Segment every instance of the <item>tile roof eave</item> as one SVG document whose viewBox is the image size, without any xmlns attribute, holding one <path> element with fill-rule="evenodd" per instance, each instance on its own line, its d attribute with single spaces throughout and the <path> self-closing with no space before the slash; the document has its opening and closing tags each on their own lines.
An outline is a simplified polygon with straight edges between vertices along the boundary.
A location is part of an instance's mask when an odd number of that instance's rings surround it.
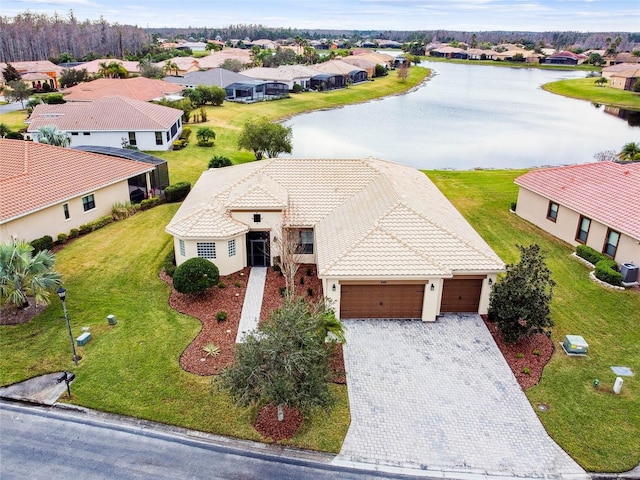
<svg viewBox="0 0 640 480">
<path fill-rule="evenodd" d="M 93 188 L 78 192 L 73 195 L 56 200 L 22 212 L 6 219 L 0 219 L 0 224 L 7 223 L 54 206 L 67 202 L 73 199 L 110 186 L 129 179 L 131 176 L 127 176 L 118 180 L 114 180 L 97 186 Z M 150 167 L 132 176 L 135 176 L 152 171 L 154 170 L 155 166 Z"/>
</svg>

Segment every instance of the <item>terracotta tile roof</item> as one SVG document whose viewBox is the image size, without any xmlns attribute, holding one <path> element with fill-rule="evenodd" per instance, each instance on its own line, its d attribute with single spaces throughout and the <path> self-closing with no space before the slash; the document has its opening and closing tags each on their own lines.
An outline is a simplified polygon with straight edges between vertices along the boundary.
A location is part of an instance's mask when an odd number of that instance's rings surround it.
<svg viewBox="0 0 640 480">
<path fill-rule="evenodd" d="M 83 131 L 99 131 L 128 130 L 132 131 L 149 130 L 153 131 L 169 129 L 183 114 L 181 110 L 119 96 L 108 96 L 92 102 L 70 102 L 65 104 L 53 105 L 40 104 L 35 107 L 27 122 L 29 123 L 28 132 L 35 132 L 41 127 L 47 125 L 54 125 L 64 132 Z"/>
<path fill-rule="evenodd" d="M 601 223 L 640 240 L 640 163 L 620 164 L 613 162 L 596 162 L 569 166 L 534 170 L 515 179 L 516 184 Z"/>
<path fill-rule="evenodd" d="M 55 72 L 58 74 L 62 73 L 63 68 L 55 64 L 48 60 L 42 60 L 38 61 L 29 61 L 9 62 L 18 72 L 23 73 L 51 72 Z M 7 63 L 0 63 L 0 71 L 4 71 L 6 69 Z"/>
<path fill-rule="evenodd" d="M 355 71 L 363 71 L 365 70 L 354 65 L 349 64 L 340 60 L 329 60 L 329 61 L 317 64 L 314 64 L 311 68 L 319 72 L 332 74 L 333 75 L 347 75 Z"/>
<path fill-rule="evenodd" d="M 87 62 L 82 63 L 71 68 L 77 70 L 81 70 L 86 69 L 88 73 L 93 73 L 95 74 L 99 72 L 101 68 L 101 63 L 106 63 L 107 65 L 112 62 L 116 62 L 120 64 L 130 73 L 140 73 L 139 64 L 141 62 L 135 61 L 126 61 L 118 59 L 108 58 L 104 58 L 102 59 L 98 59 Z"/>
<path fill-rule="evenodd" d="M 62 91 L 67 101 L 94 101 L 106 96 L 111 96 L 116 95 L 143 101 L 148 101 L 168 95 L 178 93 L 184 90 L 182 86 L 156 79 L 151 79 L 143 77 L 137 77 L 126 79 L 110 79 L 104 78 L 80 84 L 69 88 Z"/>
<path fill-rule="evenodd" d="M 84 152 L 77 150 L 17 140 L 0 139 L 0 224 L 8 221 L 65 201 L 146 172 L 153 170 L 153 165 L 115 157 Z"/>
<path fill-rule="evenodd" d="M 296 159 L 284 158 L 267 160 L 205 171 L 165 230 L 181 238 L 204 239 L 220 239 L 247 231 L 248 227 L 232 220 L 233 210 L 284 210 L 289 226 L 315 228 L 318 270 L 322 276 L 351 276 L 365 278 L 373 276 L 402 277 L 450 276 L 455 272 L 474 272 L 483 273 L 503 270 L 503 262 L 424 174 L 409 167 L 374 159 Z"/>
</svg>

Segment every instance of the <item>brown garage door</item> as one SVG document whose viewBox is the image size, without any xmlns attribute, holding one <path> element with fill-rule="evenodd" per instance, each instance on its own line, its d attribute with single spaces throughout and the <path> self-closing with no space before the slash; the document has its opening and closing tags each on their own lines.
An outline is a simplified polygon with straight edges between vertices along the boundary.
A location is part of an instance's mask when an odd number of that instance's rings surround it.
<svg viewBox="0 0 640 480">
<path fill-rule="evenodd" d="M 483 279 L 446 279 L 444 283 L 441 306 L 441 313 L 452 312 L 478 312 Z"/>
<path fill-rule="evenodd" d="M 424 284 L 375 284 L 371 285 L 341 285 L 340 318 L 421 318 L 424 293 Z"/>
</svg>

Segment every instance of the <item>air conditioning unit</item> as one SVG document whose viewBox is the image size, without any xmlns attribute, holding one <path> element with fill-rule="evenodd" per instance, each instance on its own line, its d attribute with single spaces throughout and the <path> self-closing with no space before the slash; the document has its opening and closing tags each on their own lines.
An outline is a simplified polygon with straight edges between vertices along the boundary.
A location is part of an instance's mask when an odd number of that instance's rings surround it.
<svg viewBox="0 0 640 480">
<path fill-rule="evenodd" d="M 632 283 L 637 281 L 638 277 L 638 273 L 639 267 L 631 263 L 622 263 L 620 266 L 620 272 L 623 278 L 622 281 L 624 283 Z"/>
<path fill-rule="evenodd" d="M 572 335 L 566 335 L 563 344 L 563 348 L 567 354 L 586 354 L 588 350 L 588 345 L 582 336 Z"/>
</svg>

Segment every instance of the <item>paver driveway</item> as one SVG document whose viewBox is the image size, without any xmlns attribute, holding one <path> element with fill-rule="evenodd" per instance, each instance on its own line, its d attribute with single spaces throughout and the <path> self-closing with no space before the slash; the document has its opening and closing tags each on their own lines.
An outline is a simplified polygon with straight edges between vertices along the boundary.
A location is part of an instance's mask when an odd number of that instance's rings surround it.
<svg viewBox="0 0 640 480">
<path fill-rule="evenodd" d="M 345 321 L 347 343 L 344 349 L 351 413 L 351 424 L 339 455 L 334 462 L 340 464 L 359 462 L 400 467 L 411 467 L 429 471 L 460 472 L 479 474 L 541 477 L 588 478 L 584 471 L 548 436 L 480 317 L 476 315 L 448 315 L 433 324 L 418 321 L 352 320 Z"/>
</svg>

